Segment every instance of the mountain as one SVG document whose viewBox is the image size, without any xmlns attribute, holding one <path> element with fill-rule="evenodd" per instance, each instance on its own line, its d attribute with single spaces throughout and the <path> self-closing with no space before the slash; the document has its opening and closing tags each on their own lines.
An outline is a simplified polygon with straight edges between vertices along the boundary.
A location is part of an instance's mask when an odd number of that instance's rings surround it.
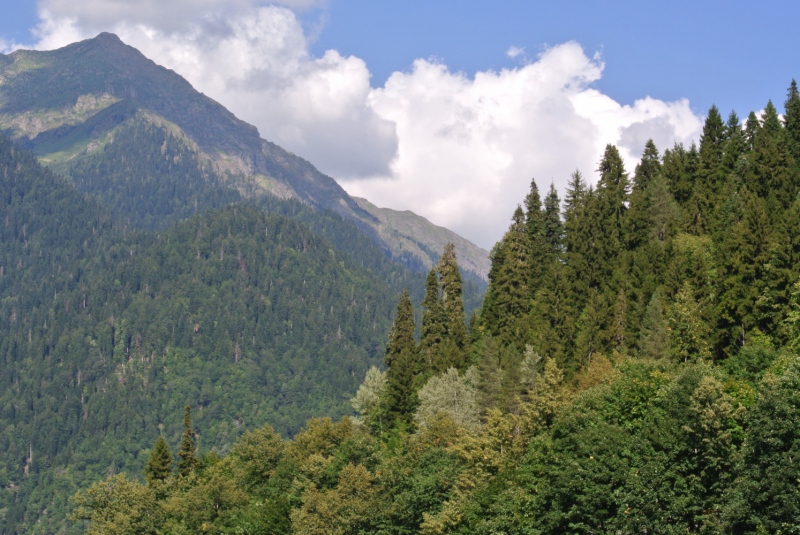
<svg viewBox="0 0 800 535">
<path fill-rule="evenodd" d="M 307 161 L 260 137 L 256 128 L 240 120 L 214 100 L 198 92 L 180 75 L 153 62 L 112 34 L 105 33 L 51 52 L 20 50 L 0 57 L 0 130 L 37 155 L 42 163 L 71 178 L 79 189 L 95 194 L 140 228 L 162 228 L 197 211 L 244 199 L 258 199 L 268 195 L 283 199 L 296 199 L 315 208 L 331 210 L 353 221 L 391 257 L 416 271 L 427 270 L 443 246 L 441 236 L 446 235 L 455 239 L 457 253 L 467 260 L 462 267 L 480 285 L 486 280 L 488 253 L 453 233 L 447 234 L 411 212 L 402 212 L 405 223 L 352 198 L 331 178 L 321 173 Z M 137 169 L 123 165 L 131 150 L 145 154 L 159 169 Z"/>
<path fill-rule="evenodd" d="M 54 533 L 62 529 L 69 494 L 105 473 L 139 471 L 145 453 L 160 432 L 172 440 L 179 435 L 184 405 L 196 407 L 195 424 L 202 450 L 224 454 L 243 430 L 268 423 L 290 436 L 312 415 L 344 416 L 352 411 L 348 402 L 369 367 L 381 364 L 397 293 L 383 279 L 351 259 L 299 220 L 248 205 L 233 205 L 204 212 L 156 233 L 140 231 L 111 215 L 105 207 L 38 163 L 33 156 L 0 136 L 0 430 L 1 533 Z M 335 213 L 325 224 L 335 227 Z M 387 264 L 396 265 L 376 251 Z"/>
<path fill-rule="evenodd" d="M 450 242 L 454 244 L 458 254 L 459 264 L 463 271 L 477 275 L 478 280 L 487 280 L 490 266 L 489 252 L 479 247 L 446 228 L 437 226 L 410 211 L 399 211 L 386 208 L 379 208 L 364 198 L 354 198 L 358 206 L 373 216 L 377 223 L 367 222 L 390 248 L 393 252 L 400 251 L 400 256 L 409 260 L 420 259 L 425 269 L 429 269 L 438 262 L 439 253 L 443 250 L 446 243 Z"/>
</svg>

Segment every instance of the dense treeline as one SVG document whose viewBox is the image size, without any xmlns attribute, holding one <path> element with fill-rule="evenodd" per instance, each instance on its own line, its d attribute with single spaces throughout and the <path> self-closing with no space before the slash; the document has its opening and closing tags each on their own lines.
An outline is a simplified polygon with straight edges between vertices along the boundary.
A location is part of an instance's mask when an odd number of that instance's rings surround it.
<svg viewBox="0 0 800 535">
<path fill-rule="evenodd" d="M 351 411 L 348 402 L 368 367 L 379 363 L 396 293 L 384 281 L 296 220 L 248 206 L 236 205 L 195 216 L 159 234 L 134 231 L 109 215 L 106 210 L 36 163 L 35 158 L 4 139 L 0 140 L 0 238 L 0 430 L 1 523 L 3 533 L 48 533 L 60 530 L 69 494 L 106 473 L 138 471 L 146 452 L 160 431 L 173 439 L 180 431 L 180 407 L 193 405 L 202 450 L 224 454 L 244 429 L 270 422 L 283 434 L 291 435 L 312 415 L 327 414 L 339 418 Z"/>
<path fill-rule="evenodd" d="M 224 458 L 205 455 L 191 472 L 175 473 L 162 445 L 151 450 L 147 472 L 161 475 L 142 484 L 134 474 L 114 476 L 75 496 L 73 517 L 91 533 L 423 533 L 427 534 L 654 533 L 794 533 L 800 530 L 799 450 L 800 386 L 800 197 L 800 97 L 793 81 L 782 120 L 770 102 L 760 118 L 751 113 L 743 126 L 733 112 L 725 123 L 714 106 L 709 112 L 699 147 L 675 146 L 660 154 L 651 141 L 630 177 L 616 148 L 608 145 L 599 165 L 600 181 L 592 188 L 575 172 L 563 205 L 552 187 L 543 203 L 536 184 L 513 216 L 509 231 L 493 250 L 489 289 L 479 316 L 466 329 L 458 273 L 445 255 L 427 279 L 418 343 L 411 295 L 402 294 L 384 352 L 388 371 L 371 368 L 352 402 L 358 418 L 310 420 L 303 431 L 287 442 L 268 425 L 243 435 Z"/>
</svg>

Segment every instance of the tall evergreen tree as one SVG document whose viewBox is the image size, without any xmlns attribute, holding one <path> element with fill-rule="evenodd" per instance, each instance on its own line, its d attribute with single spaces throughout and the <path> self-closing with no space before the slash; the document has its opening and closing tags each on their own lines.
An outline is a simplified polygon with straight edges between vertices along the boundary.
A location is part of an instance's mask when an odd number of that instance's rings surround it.
<svg viewBox="0 0 800 535">
<path fill-rule="evenodd" d="M 415 321 L 412 303 L 408 292 L 405 288 L 399 301 L 393 324 L 389 336 L 385 357 L 385 362 L 388 368 L 387 375 L 387 381 L 381 405 L 382 419 L 389 428 L 393 428 L 398 424 L 408 424 L 412 421 L 413 413 L 418 403 L 416 396 L 416 387 L 415 380 L 420 370 L 419 353 L 414 339 Z"/>
<path fill-rule="evenodd" d="M 191 426 L 191 408 L 188 404 L 185 408 L 184 423 L 184 431 L 181 438 L 181 444 L 179 452 L 178 470 L 180 475 L 185 477 L 195 470 L 199 463 L 195 453 L 196 446 L 194 433 Z"/>
<path fill-rule="evenodd" d="M 800 161 L 800 93 L 798 93 L 798 89 L 796 81 L 793 78 L 791 84 L 788 90 L 787 97 L 785 104 L 784 124 L 788 147 L 795 161 Z"/>
<path fill-rule="evenodd" d="M 544 233 L 546 241 L 549 247 L 549 255 L 551 260 L 561 254 L 563 248 L 564 232 L 564 225 L 561 218 L 561 202 L 557 190 L 552 182 L 544 203 Z"/>
<path fill-rule="evenodd" d="M 441 300 L 438 276 L 434 267 L 428 274 L 426 281 L 426 292 L 422 305 L 423 309 L 421 329 L 420 351 L 422 364 L 426 371 L 432 370 L 442 343 L 446 335 L 446 320 Z"/>
<path fill-rule="evenodd" d="M 163 435 L 160 434 L 152 449 L 147 463 L 144 470 L 146 480 L 151 486 L 168 478 L 172 473 L 172 467 L 173 459 Z"/>
<path fill-rule="evenodd" d="M 624 168 L 624 164 L 617 148 L 612 145 L 607 145 L 598 169 L 600 176 L 596 195 L 599 220 L 590 222 L 595 227 L 601 230 L 600 239 L 597 245 L 597 257 L 592 260 L 599 263 L 600 269 L 607 277 L 613 269 L 614 259 L 622 252 L 626 233 L 626 216 L 629 193 L 629 182 L 627 173 Z"/>
<path fill-rule="evenodd" d="M 540 284 L 549 260 L 550 247 L 547 240 L 545 226 L 545 215 L 542 210 L 540 195 L 535 179 L 532 179 L 529 193 L 525 199 L 525 226 L 529 242 L 528 247 L 529 273 L 528 289 L 532 296 Z"/>
<path fill-rule="evenodd" d="M 700 143 L 699 164 L 697 179 L 693 193 L 689 217 L 689 224 L 694 233 L 706 232 L 714 228 L 715 222 L 715 209 L 721 183 L 719 176 L 719 170 L 723 152 L 723 145 L 726 139 L 726 129 L 722 118 L 716 106 L 712 105 L 709 111 L 704 125 Z"/>
<path fill-rule="evenodd" d="M 756 135 L 761 128 L 761 124 L 755 112 L 751 111 L 748 116 L 744 136 L 746 144 L 746 150 L 752 150 L 755 142 Z"/>
<path fill-rule="evenodd" d="M 442 255 L 437 266 L 437 272 L 439 276 L 442 293 L 442 308 L 446 319 L 447 339 L 459 352 L 465 351 L 469 341 L 466 329 L 466 322 L 462 293 L 462 280 L 456 257 L 455 247 L 453 243 L 447 242 Z"/>
<path fill-rule="evenodd" d="M 657 148 L 651 138 L 646 144 L 642 158 L 635 171 L 634 180 L 627 217 L 627 245 L 629 249 L 634 250 L 647 242 L 650 236 L 652 204 L 651 193 L 651 185 L 661 170 L 661 165 Z"/>
<path fill-rule="evenodd" d="M 530 241 L 527 233 L 524 214 L 521 207 L 516 207 L 509 230 L 493 250 L 492 265 L 489 275 L 490 280 L 482 316 L 485 326 L 489 332 L 507 342 L 517 321 L 528 313 L 528 271 L 530 263 L 529 256 Z"/>
</svg>

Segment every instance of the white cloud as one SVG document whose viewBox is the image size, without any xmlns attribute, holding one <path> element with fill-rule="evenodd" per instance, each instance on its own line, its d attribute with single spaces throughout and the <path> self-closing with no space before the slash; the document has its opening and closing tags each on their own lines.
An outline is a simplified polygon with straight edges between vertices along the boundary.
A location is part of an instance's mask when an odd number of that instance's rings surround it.
<svg viewBox="0 0 800 535">
<path fill-rule="evenodd" d="M 570 173 L 577 167 L 591 180 L 606 143 L 617 143 L 631 172 L 646 140 L 652 137 L 662 151 L 676 141 L 696 139 L 702 124 L 685 100 L 665 102 L 647 97 L 624 106 L 591 87 L 601 77 L 604 66 L 600 56 L 589 57 L 574 41 L 553 47 L 518 68 L 476 73 L 473 79 L 432 60 L 417 60 L 410 72 L 394 72 L 383 88 L 371 88 L 369 68 L 359 57 L 345 57 L 331 49 L 318 59 L 308 53 L 309 38 L 290 8 L 258 5 L 252 0 L 214 0 L 141 3 L 92 0 L 84 5 L 64 0 L 43 0 L 38 48 L 53 48 L 110 30 L 153 60 L 182 74 L 199 90 L 216 99 L 241 118 L 257 126 L 262 136 L 304 157 L 335 178 L 352 194 L 366 197 L 379 206 L 412 210 L 488 248 L 503 235 L 514 208 L 524 197 L 532 176 L 544 191 L 552 180 L 562 192 Z M 184 7 L 189 15 L 166 22 L 160 20 Z M 512 46 L 506 53 L 512 57 L 524 55 L 524 49 Z M 299 0 L 294 8 L 315 4 L 315 0 Z"/>
<path fill-rule="evenodd" d="M 520 55 L 524 55 L 524 47 L 522 47 L 512 46 L 514 45 L 510 46 L 506 53 L 507 56 L 511 58 L 515 58 Z"/>
<path fill-rule="evenodd" d="M 617 143 L 631 172 L 649 137 L 655 138 L 661 150 L 696 137 L 701 124 L 685 100 L 669 103 L 647 98 L 625 107 L 590 86 L 602 75 L 603 65 L 599 57 L 589 58 L 577 43 L 571 42 L 548 49 L 536 61 L 516 69 L 477 73 L 473 79 L 450 71 L 443 65 L 418 59 L 410 73 L 394 73 L 383 88 L 374 90 L 369 101 L 380 117 L 396 122 L 399 141 L 398 158 L 392 163 L 392 176 L 377 180 L 345 182 L 345 188 L 378 204 L 398 208 L 408 207 L 488 248 L 505 232 L 514 207 L 523 200 L 533 176 L 543 194 L 552 180 L 562 193 L 571 172 L 578 167 L 589 180 L 595 180 L 595 170 L 606 143 Z"/>
</svg>

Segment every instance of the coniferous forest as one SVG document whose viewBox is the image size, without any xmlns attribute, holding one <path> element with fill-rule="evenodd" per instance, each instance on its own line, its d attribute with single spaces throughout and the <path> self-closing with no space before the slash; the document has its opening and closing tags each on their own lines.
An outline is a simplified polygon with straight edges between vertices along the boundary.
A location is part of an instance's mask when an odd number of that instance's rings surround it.
<svg viewBox="0 0 800 535">
<path fill-rule="evenodd" d="M 575 170 L 564 196 L 534 179 L 491 254 L 489 285 L 480 307 L 471 315 L 474 289 L 463 279 L 451 244 L 425 278 L 390 262 L 354 224 L 290 201 L 242 202 L 219 177 L 205 176 L 169 137 L 157 138 L 169 154 L 150 175 L 170 175 L 169 161 L 196 172 L 195 183 L 124 183 L 111 191 L 99 184 L 135 151 L 119 153 L 132 138 L 163 135 L 142 125 L 65 181 L 4 137 L 0 142 L 3 202 L 0 208 L 0 382 L 0 476 L 4 482 L 1 526 L 5 533 L 177 534 L 182 533 L 315 534 L 800 533 L 800 96 L 793 80 L 781 115 L 772 103 L 744 119 L 709 109 L 699 146 L 657 147 L 649 141 L 636 168 L 627 170 L 616 147 L 608 145 L 598 164 L 596 186 Z M 142 153 L 119 172 L 155 164 L 159 154 Z"/>
</svg>

